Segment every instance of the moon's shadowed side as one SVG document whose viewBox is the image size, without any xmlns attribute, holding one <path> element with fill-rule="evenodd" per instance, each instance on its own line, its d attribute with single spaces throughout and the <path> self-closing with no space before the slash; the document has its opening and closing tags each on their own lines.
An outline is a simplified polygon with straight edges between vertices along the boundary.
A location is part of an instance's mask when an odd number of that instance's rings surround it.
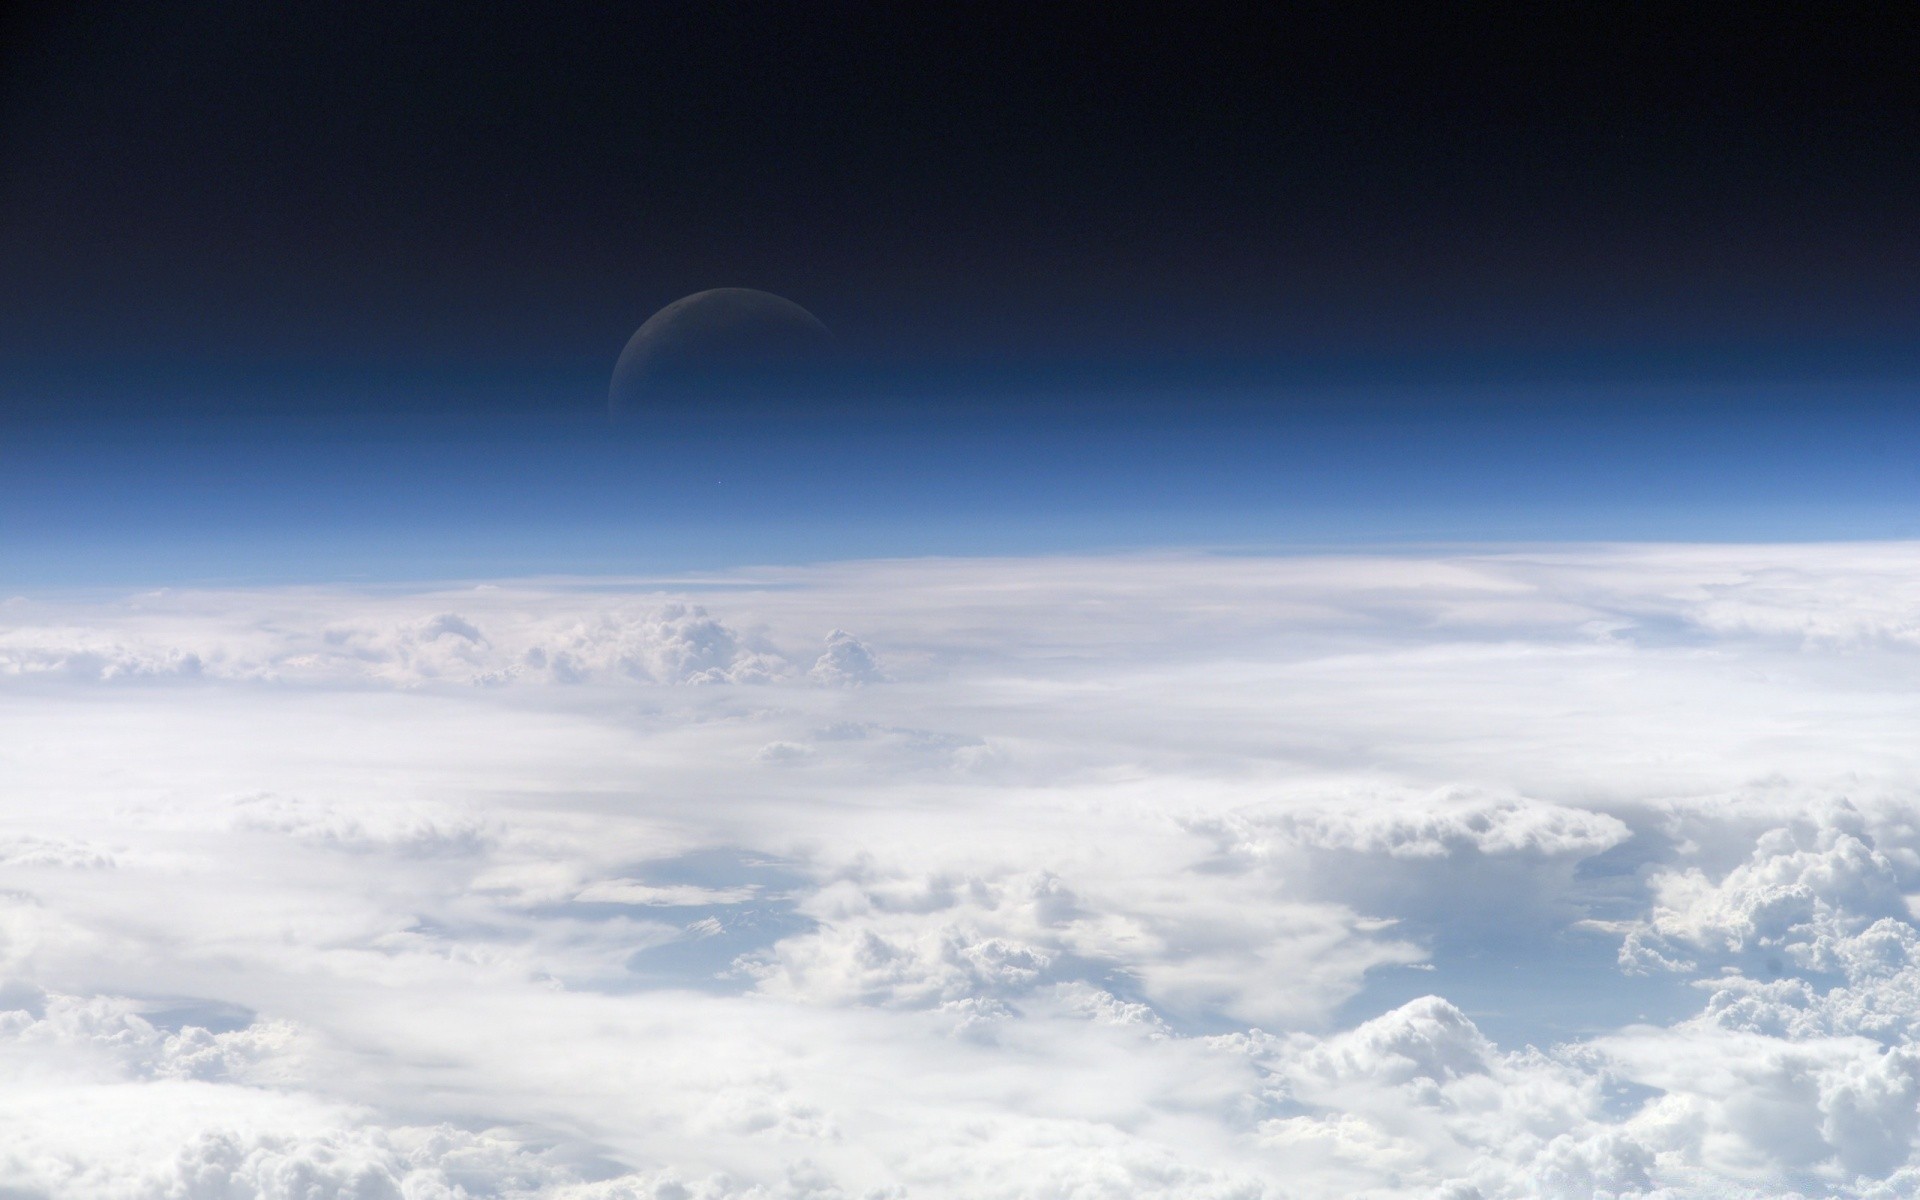
<svg viewBox="0 0 1920 1200">
<path fill-rule="evenodd" d="M 671 303 L 648 319 L 630 339 L 616 364 L 609 392 L 609 409 L 615 420 L 657 412 L 691 412 L 715 406 L 744 409 L 772 405 L 785 407 L 804 402 L 810 390 L 824 383 L 834 357 L 832 336 L 825 326 L 802 307 L 772 293 L 742 288 L 722 288 L 699 292 Z"/>
</svg>

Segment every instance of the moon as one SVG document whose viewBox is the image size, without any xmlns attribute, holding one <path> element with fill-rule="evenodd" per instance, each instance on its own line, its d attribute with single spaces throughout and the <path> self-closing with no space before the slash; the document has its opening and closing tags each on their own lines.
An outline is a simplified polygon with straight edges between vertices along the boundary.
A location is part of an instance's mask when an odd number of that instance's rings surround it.
<svg viewBox="0 0 1920 1200">
<path fill-rule="evenodd" d="M 791 398 L 796 389 L 817 380 L 832 356 L 833 338 L 825 326 L 803 307 L 772 293 L 746 288 L 716 288 L 686 296 L 660 309 L 631 336 L 615 366 L 609 391 L 609 410 L 615 419 L 652 412 L 722 405 L 752 406 Z"/>
</svg>

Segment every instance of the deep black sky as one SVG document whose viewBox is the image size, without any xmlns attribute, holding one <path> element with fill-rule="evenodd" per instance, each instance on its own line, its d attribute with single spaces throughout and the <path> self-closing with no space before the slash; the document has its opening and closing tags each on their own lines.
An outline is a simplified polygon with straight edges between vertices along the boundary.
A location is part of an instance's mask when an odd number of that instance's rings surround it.
<svg viewBox="0 0 1920 1200">
<path fill-rule="evenodd" d="M 917 370 L 1288 370 L 1394 361 L 1595 366 L 1688 362 L 1822 372 L 1911 366 L 1920 335 L 1920 110 L 1908 79 L 1920 45 L 1861 11 L 1811 4 L 1789 18 L 1686 5 L 1684 15 L 1623 17 L 1629 5 L 1434 6 L 1294 5 L 1226 21 L 1189 6 L 1061 5 L 140 3 L 13 9 L 0 88 L 0 329 L 11 407 L 95 403 L 114 388 L 185 393 L 215 380 L 249 395 L 299 381 L 525 380 L 556 395 L 601 379 L 628 332 L 660 304 L 707 286 L 760 286 L 804 303 L 869 359 Z"/>
</svg>

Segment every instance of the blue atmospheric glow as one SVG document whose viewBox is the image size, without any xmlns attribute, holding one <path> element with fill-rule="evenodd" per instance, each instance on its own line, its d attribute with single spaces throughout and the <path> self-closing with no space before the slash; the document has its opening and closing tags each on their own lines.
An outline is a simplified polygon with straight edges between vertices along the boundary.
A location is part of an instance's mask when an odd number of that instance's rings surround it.
<svg viewBox="0 0 1920 1200">
<path fill-rule="evenodd" d="M 21 583 L 200 579 L 393 578 L 676 570 L 856 557 L 1113 549 L 1175 544 L 1259 548 L 1521 540 L 1783 540 L 1904 537 L 1920 531 L 1920 481 L 1911 465 L 1920 412 L 1905 386 L 1808 383 L 1717 387 L 1353 388 L 1276 394 L 1205 392 L 1146 400 L 1042 396 L 983 403 L 940 402 L 802 418 L 768 413 L 669 419 L 638 429 L 609 428 L 596 410 L 194 417 L 30 425 L 7 436 L 0 499 L 9 577 Z"/>
</svg>

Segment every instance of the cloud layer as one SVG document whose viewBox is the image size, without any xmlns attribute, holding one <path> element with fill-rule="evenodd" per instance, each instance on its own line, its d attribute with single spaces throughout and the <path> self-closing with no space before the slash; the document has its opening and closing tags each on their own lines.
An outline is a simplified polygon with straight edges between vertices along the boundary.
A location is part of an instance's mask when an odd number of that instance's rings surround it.
<svg viewBox="0 0 1920 1200">
<path fill-rule="evenodd" d="M 669 583 L 599 580 L 382 590 L 306 589 L 14 597 L 0 612 L 0 1195 L 65 1200 L 550 1197 L 565 1200 L 953 1197 L 1894 1197 L 1920 1186 L 1920 762 L 1920 546 L 1573 548 L 1523 553 L 1265 559 L 1198 556 L 856 563 Z"/>
</svg>

